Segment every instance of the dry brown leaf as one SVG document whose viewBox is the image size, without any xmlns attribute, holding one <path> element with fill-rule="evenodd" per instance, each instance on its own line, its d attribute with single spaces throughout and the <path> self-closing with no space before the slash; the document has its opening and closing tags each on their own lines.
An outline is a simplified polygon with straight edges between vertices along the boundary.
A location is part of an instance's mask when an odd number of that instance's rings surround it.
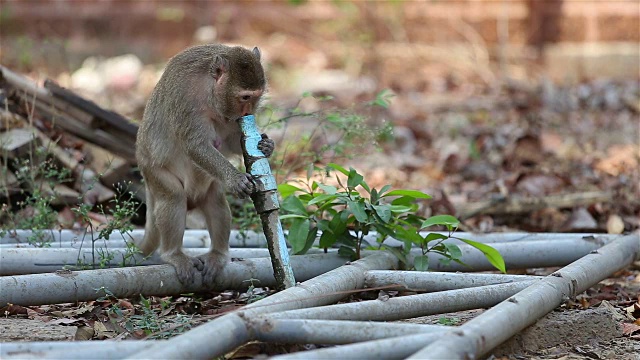
<svg viewBox="0 0 640 360">
<path fill-rule="evenodd" d="M 76 331 L 76 333 L 74 339 L 75 340 L 79 341 L 84 340 L 91 340 L 94 334 L 94 330 L 92 327 L 88 326 L 79 326 Z"/>
<path fill-rule="evenodd" d="M 640 331 L 640 325 L 637 325 L 633 323 L 623 323 L 623 334 L 626 335 L 633 335 L 635 332 Z"/>
<path fill-rule="evenodd" d="M 595 168 L 600 171 L 616 177 L 622 173 L 628 173 L 639 167 L 640 149 L 637 145 L 616 145 L 609 148 L 608 153 L 606 158 L 602 159 L 596 163 Z"/>
<path fill-rule="evenodd" d="M 517 191 L 526 194 L 533 196 L 542 196 L 558 192 L 566 184 L 564 180 L 558 176 L 545 174 L 533 173 L 535 174 L 527 174 L 520 177 L 517 181 L 516 187 Z"/>
</svg>

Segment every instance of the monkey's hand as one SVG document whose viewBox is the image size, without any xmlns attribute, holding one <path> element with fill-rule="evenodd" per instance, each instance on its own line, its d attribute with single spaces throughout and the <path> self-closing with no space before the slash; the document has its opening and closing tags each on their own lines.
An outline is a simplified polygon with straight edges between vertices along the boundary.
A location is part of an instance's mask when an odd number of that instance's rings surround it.
<svg viewBox="0 0 640 360">
<path fill-rule="evenodd" d="M 266 157 L 270 157 L 272 154 L 275 147 L 275 143 L 272 139 L 268 138 L 267 134 L 263 133 L 264 134 L 261 134 L 262 138 L 258 144 L 258 148 Z"/>
<path fill-rule="evenodd" d="M 247 173 L 242 173 L 238 172 L 237 175 L 231 176 L 227 181 L 227 188 L 230 193 L 235 196 L 241 199 L 246 198 L 256 191 L 256 186 L 253 180 L 251 175 Z"/>
</svg>

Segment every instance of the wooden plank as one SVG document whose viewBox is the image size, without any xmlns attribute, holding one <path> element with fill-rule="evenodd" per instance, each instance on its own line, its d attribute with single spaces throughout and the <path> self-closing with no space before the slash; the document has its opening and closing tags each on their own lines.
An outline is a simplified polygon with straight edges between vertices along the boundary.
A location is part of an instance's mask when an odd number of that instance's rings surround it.
<svg viewBox="0 0 640 360">
<path fill-rule="evenodd" d="M 16 128 L 0 134 L 0 147 L 3 153 L 7 154 L 14 159 L 28 154 L 31 150 L 36 148 L 39 144 L 37 136 L 32 129 Z"/>
<path fill-rule="evenodd" d="M 20 188 L 18 180 L 14 173 L 7 168 L 5 164 L 0 169 L 0 198 L 8 194 L 13 194 L 17 192 Z"/>
<path fill-rule="evenodd" d="M 55 184 L 52 188 L 48 181 L 38 180 L 34 185 L 40 188 L 43 193 L 48 196 L 53 196 L 50 204 L 55 206 L 62 205 L 71 205 L 78 204 L 80 200 L 80 193 L 62 184 Z"/>
<path fill-rule="evenodd" d="M 46 89 L 38 86 L 35 82 L 28 78 L 19 74 L 13 72 L 0 64 L 0 78 L 6 81 L 11 87 L 17 91 L 23 100 L 30 104 L 34 102 L 34 100 L 46 102 L 49 105 L 59 110 L 68 114 L 72 117 L 91 127 L 97 127 L 97 120 L 94 116 L 74 107 L 68 103 L 56 98 Z"/>
<path fill-rule="evenodd" d="M 99 175 L 102 183 L 112 188 L 114 184 L 123 179 L 125 175 L 129 173 L 131 166 L 125 159 L 101 147 L 87 142 L 83 145 L 83 149 L 88 153 L 88 163 Z"/>
<path fill-rule="evenodd" d="M 130 135 L 135 137 L 138 127 L 123 116 L 115 112 L 108 110 L 102 108 L 93 102 L 79 96 L 70 90 L 67 89 L 60 86 L 48 78 L 44 84 L 45 88 L 49 90 L 55 97 L 63 99 L 67 102 L 105 122 L 107 124 Z"/>
</svg>

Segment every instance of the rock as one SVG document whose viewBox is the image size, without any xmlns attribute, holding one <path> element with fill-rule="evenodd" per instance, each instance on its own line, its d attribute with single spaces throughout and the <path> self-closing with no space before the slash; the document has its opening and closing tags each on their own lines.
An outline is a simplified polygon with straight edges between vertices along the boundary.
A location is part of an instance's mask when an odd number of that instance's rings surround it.
<svg viewBox="0 0 640 360">
<path fill-rule="evenodd" d="M 51 325 L 39 320 L 8 318 L 0 318 L 0 342 L 13 341 L 66 341 L 73 340 L 77 327 L 73 326 Z"/>
<path fill-rule="evenodd" d="M 512 355 L 517 353 L 532 352 L 566 344 L 586 344 L 596 341 L 608 341 L 622 336 L 622 326 L 618 320 L 619 316 L 616 311 L 610 307 L 603 306 L 584 310 L 574 310 L 558 312 L 552 312 L 495 349 L 492 354 L 497 357 Z"/>
</svg>

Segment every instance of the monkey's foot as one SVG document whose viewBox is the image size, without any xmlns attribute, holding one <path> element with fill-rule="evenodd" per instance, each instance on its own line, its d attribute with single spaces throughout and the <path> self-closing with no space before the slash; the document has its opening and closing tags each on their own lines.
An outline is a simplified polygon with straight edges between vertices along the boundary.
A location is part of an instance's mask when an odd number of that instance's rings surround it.
<svg viewBox="0 0 640 360">
<path fill-rule="evenodd" d="M 193 284 L 195 277 L 197 271 L 203 271 L 203 262 L 198 258 L 194 257 L 190 257 L 183 253 L 177 253 L 175 254 L 162 256 L 162 259 L 167 263 L 171 265 L 175 268 L 179 281 L 184 285 L 188 285 Z"/>
<path fill-rule="evenodd" d="M 213 250 L 206 254 L 200 255 L 199 258 L 204 265 L 204 269 L 202 273 L 203 277 L 203 284 L 209 286 L 213 285 L 217 275 L 219 274 L 229 260 L 227 253 L 223 253 Z"/>
</svg>

